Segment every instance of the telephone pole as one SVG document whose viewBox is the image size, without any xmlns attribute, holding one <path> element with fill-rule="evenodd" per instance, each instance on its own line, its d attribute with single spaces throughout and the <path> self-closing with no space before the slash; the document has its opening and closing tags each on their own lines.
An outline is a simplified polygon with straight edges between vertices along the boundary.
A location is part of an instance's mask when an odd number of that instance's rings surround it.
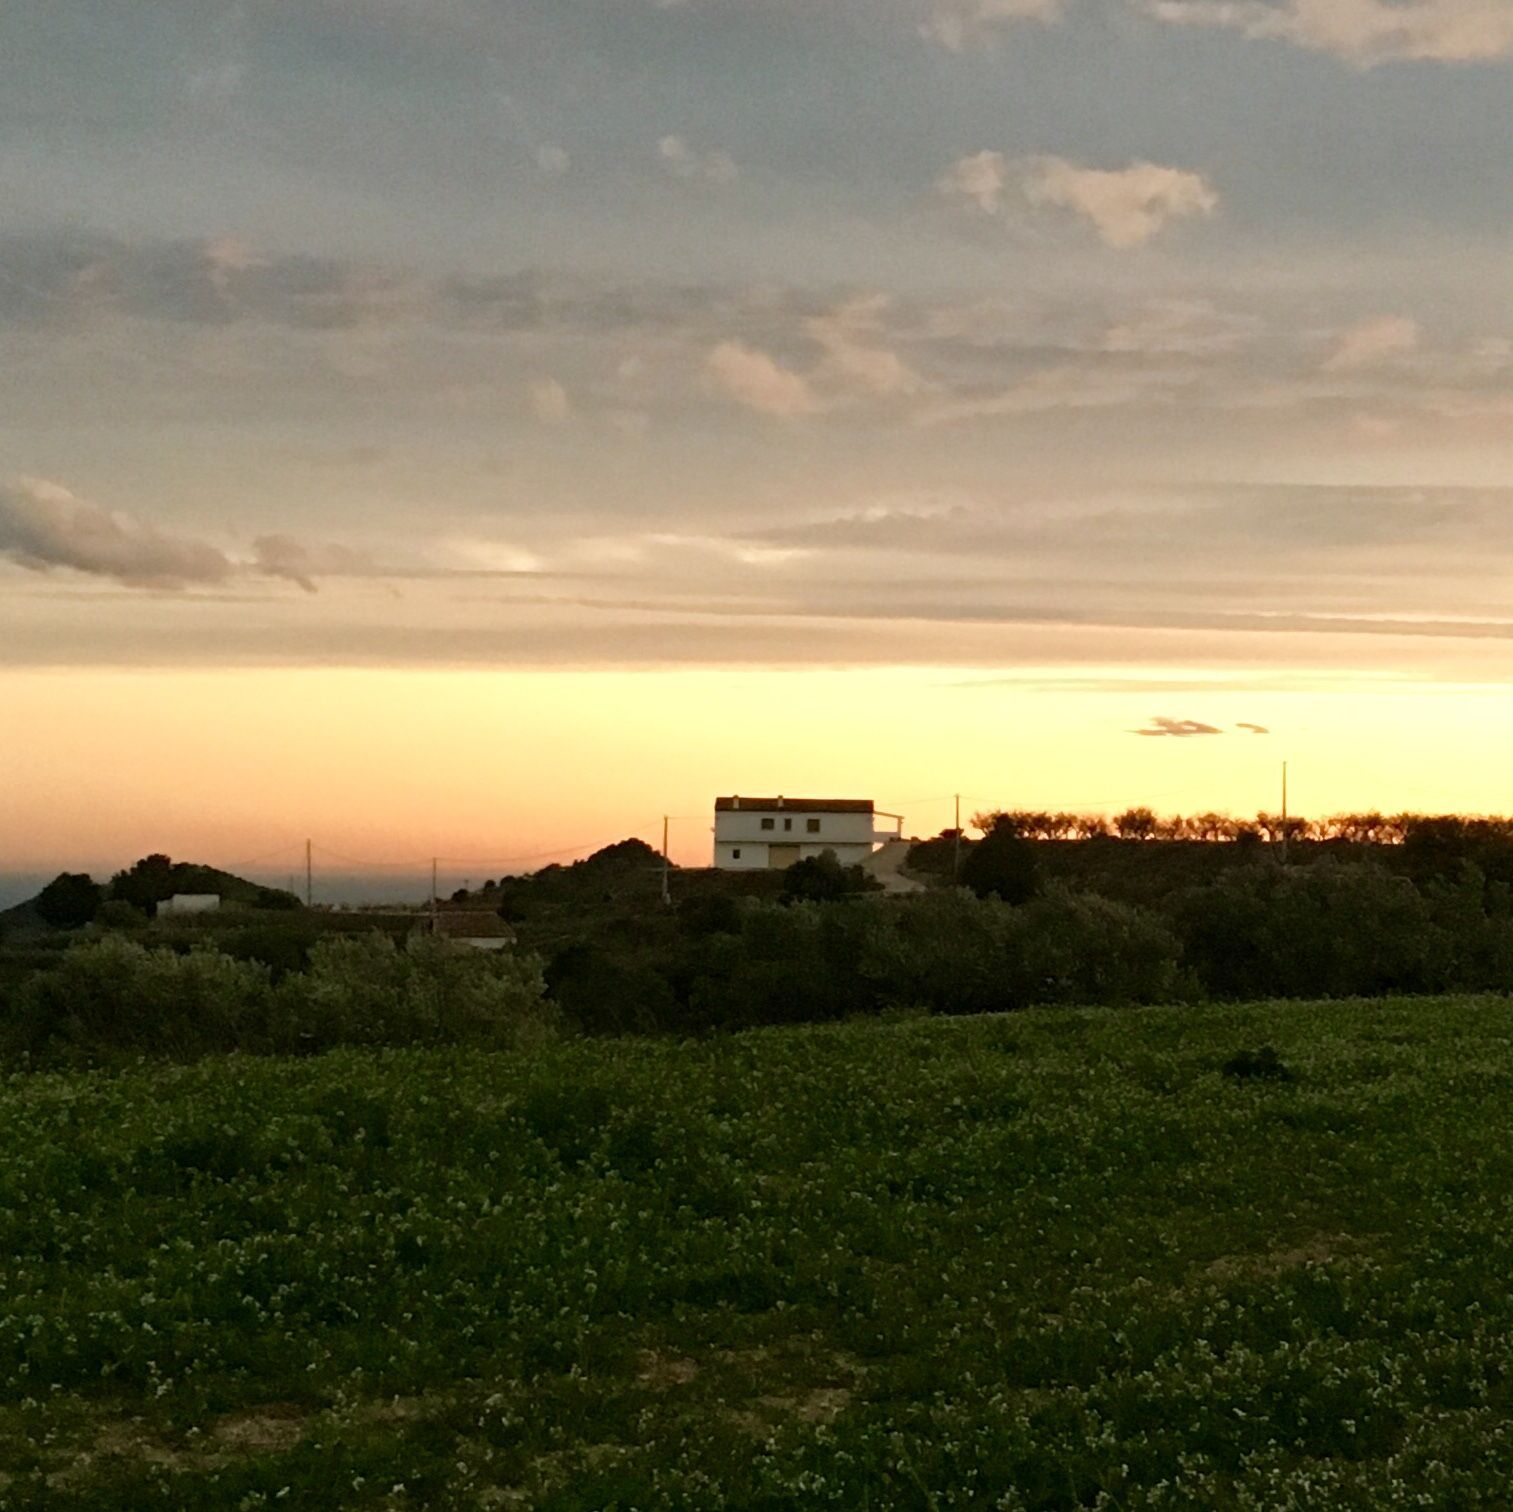
<svg viewBox="0 0 1513 1512">
<path fill-rule="evenodd" d="M 305 843 L 306 899 L 306 905 L 309 909 L 313 904 L 313 878 L 312 845 L 311 840 L 307 838 Z"/>
<path fill-rule="evenodd" d="M 431 865 L 430 927 L 433 934 L 438 932 L 437 868 L 437 858 L 433 857 Z"/>
<path fill-rule="evenodd" d="M 1284 866 L 1288 859 L 1288 763 L 1283 760 L 1281 778 L 1281 858 Z"/>
<path fill-rule="evenodd" d="M 955 803 L 954 831 L 953 850 L 953 879 L 959 876 L 961 845 L 961 819 L 960 806 L 961 798 L 960 794 L 955 794 Z"/>
<path fill-rule="evenodd" d="M 662 849 L 661 890 L 662 904 L 671 907 L 669 841 L 669 816 L 663 815 Z"/>
</svg>

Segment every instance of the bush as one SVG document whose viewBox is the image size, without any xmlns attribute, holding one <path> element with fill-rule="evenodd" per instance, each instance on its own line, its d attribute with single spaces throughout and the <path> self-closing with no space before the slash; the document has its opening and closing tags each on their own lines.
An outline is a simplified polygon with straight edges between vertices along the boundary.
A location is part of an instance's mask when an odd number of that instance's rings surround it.
<svg viewBox="0 0 1513 1512">
<path fill-rule="evenodd" d="M 43 888 L 35 900 L 36 913 L 51 927 L 67 929 L 77 928 L 92 922 L 100 908 L 104 891 L 88 874 L 61 873 Z"/>
<path fill-rule="evenodd" d="M 425 934 L 411 934 L 400 948 L 388 936 L 376 932 L 321 940 L 311 950 L 308 970 L 285 978 L 277 993 L 271 1028 L 273 1048 L 283 1051 L 315 1051 L 342 1044 L 391 1046 L 450 1043 L 512 1045 L 548 1032 L 550 1022 L 539 959 L 509 951 L 479 951 Z"/>
<path fill-rule="evenodd" d="M 451 1043 L 517 1046 L 549 1033 L 552 1022 L 537 959 L 508 952 L 481 952 L 423 935 L 411 936 L 402 949 L 377 932 L 359 936 L 329 938 L 312 947 L 308 971 L 288 973 L 276 986 L 270 966 L 199 945 L 184 954 L 168 948 L 151 949 L 117 934 L 73 946 L 52 969 L 37 972 L 16 991 L 3 1035 L 9 1052 L 47 1060 L 83 1060 L 125 1052 L 183 1059 L 219 1052 L 286 1053 L 322 1050 L 342 1044 L 396 1046 Z"/>
<path fill-rule="evenodd" d="M 1076 893 L 1057 887 L 1018 912 L 1020 992 L 1035 1003 L 1127 1005 L 1169 1002 L 1191 995 L 1180 967 L 1181 945 L 1166 922 L 1154 913 L 1092 894 Z"/>
<path fill-rule="evenodd" d="M 549 996 L 577 1029 L 588 1034 L 614 1034 L 656 1031 L 670 1026 L 677 1017 L 677 1004 L 667 979 L 653 967 L 638 960 L 621 961 L 595 945 L 581 942 L 567 946 L 553 958 L 544 975 Z"/>
<path fill-rule="evenodd" d="M 150 923 L 149 916 L 133 904 L 119 898 L 107 898 L 101 905 L 93 921 L 98 930 L 142 930 Z"/>
<path fill-rule="evenodd" d="M 788 902 L 802 901 L 825 902 L 882 890 L 882 884 L 866 872 L 860 864 L 843 865 L 833 851 L 825 850 L 820 855 L 803 858 L 786 869 L 783 876 L 782 899 Z"/>
<path fill-rule="evenodd" d="M 1229 998 L 1366 996 L 1405 991 L 1431 991 L 1444 986 L 1453 954 L 1451 937 L 1433 923 L 1427 902 L 1410 881 L 1369 864 L 1324 861 L 1296 868 L 1265 864 L 1236 871 L 1188 894 L 1176 910 L 1187 958 L 1210 995 Z"/>
<path fill-rule="evenodd" d="M 111 935 L 72 947 L 53 969 L 35 974 L 16 994 L 10 1027 L 12 1049 L 44 1058 L 80 1059 L 101 1052 L 150 1053 L 182 1058 L 239 1048 L 261 1049 L 271 985 L 267 969 L 252 962 L 239 962 L 212 949 L 195 949 L 184 955 L 167 949 L 150 950 L 120 935 Z"/>
<path fill-rule="evenodd" d="M 899 948 L 893 994 L 898 1001 L 916 1003 L 939 1013 L 1002 1012 L 1036 1003 L 1124 1004 L 1165 1002 L 1186 996 L 1178 941 L 1159 916 L 1124 904 L 1055 887 L 1020 909 L 958 890 L 909 901 L 899 916 Z"/>
<path fill-rule="evenodd" d="M 886 905 L 868 902 L 823 905 L 801 902 L 788 905 L 753 902 L 743 911 L 740 934 L 710 936 L 703 950 L 702 968 L 689 990 L 693 1019 L 703 1027 L 743 1027 L 752 1025 L 825 1021 L 878 1011 L 887 1004 L 888 965 L 894 954 L 891 945 L 892 924 Z"/>
<path fill-rule="evenodd" d="M 1014 968 L 1020 954 L 1020 931 L 1013 910 L 996 900 L 981 898 L 963 888 L 934 892 L 896 905 L 896 923 L 890 967 L 890 996 L 895 1004 L 922 1007 L 939 1014 L 968 1014 L 1006 1011 L 1026 1006 L 1021 973 Z"/>
<path fill-rule="evenodd" d="M 748 906 L 740 935 L 711 938 L 690 995 L 695 1017 L 704 1027 L 819 1021 L 898 1008 L 923 1008 L 938 1014 L 1002 1012 L 1037 1003 L 1123 1004 L 1164 1002 L 1187 996 L 1176 937 L 1158 916 L 1129 906 L 1056 888 L 1021 909 L 956 888 L 915 898 L 826 905 Z"/>
<path fill-rule="evenodd" d="M 1004 816 L 993 824 L 982 841 L 975 845 L 962 862 L 960 876 L 962 882 L 980 897 L 995 897 L 1011 905 L 1027 903 L 1038 891 L 1038 862 L 1033 845 L 1019 834 L 1010 816 Z"/>
</svg>

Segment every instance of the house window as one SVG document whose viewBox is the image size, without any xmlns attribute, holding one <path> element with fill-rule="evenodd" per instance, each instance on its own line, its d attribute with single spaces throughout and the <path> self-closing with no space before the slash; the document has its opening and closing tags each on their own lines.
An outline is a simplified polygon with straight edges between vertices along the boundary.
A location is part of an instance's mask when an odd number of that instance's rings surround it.
<svg viewBox="0 0 1513 1512">
<path fill-rule="evenodd" d="M 773 818 L 769 817 L 761 818 L 760 825 L 761 829 L 765 831 L 773 830 L 775 826 L 775 822 Z"/>
<path fill-rule="evenodd" d="M 739 860 L 741 857 L 741 849 L 738 847 L 733 847 L 731 853 L 732 860 Z"/>
<path fill-rule="evenodd" d="M 821 822 L 818 818 L 809 818 L 806 822 L 807 833 L 816 834 L 820 832 Z"/>
<path fill-rule="evenodd" d="M 792 819 L 785 817 L 784 822 L 784 831 L 792 831 Z"/>
</svg>

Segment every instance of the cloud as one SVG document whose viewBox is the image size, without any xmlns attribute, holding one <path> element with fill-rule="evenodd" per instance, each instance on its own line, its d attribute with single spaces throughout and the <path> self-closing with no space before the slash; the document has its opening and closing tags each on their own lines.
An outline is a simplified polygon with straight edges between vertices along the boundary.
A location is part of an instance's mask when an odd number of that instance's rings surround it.
<svg viewBox="0 0 1513 1512">
<path fill-rule="evenodd" d="M 1138 405 L 1169 403 L 1174 394 L 1191 390 L 1195 377 L 1185 371 L 1107 371 L 1070 364 L 1035 371 L 1008 388 L 958 393 L 923 404 L 912 417 L 915 426 L 934 426 L 975 420 Z"/>
<path fill-rule="evenodd" d="M 572 407 L 570 397 L 562 384 L 553 377 L 532 382 L 529 392 L 530 407 L 535 418 L 545 424 L 564 425 L 572 416 Z"/>
<path fill-rule="evenodd" d="M 1007 214 L 1010 192 L 1021 206 L 1066 210 L 1088 222 L 1107 246 L 1124 251 L 1146 244 L 1174 220 L 1213 214 L 1220 202 L 1216 190 L 1197 172 L 1141 161 L 1119 170 L 1090 168 L 1053 155 L 1011 160 L 991 149 L 960 158 L 942 173 L 936 181 L 937 191 L 948 201 L 995 219 Z"/>
<path fill-rule="evenodd" d="M 1146 11 L 1167 23 L 1234 29 L 1248 37 L 1283 40 L 1304 48 L 1329 53 L 1363 68 L 1395 61 L 1486 62 L 1513 56 L 1513 7 L 1508 0 L 1146 0 Z"/>
<path fill-rule="evenodd" d="M 547 143 L 537 147 L 534 157 L 537 168 L 547 178 L 557 178 L 567 173 L 571 165 L 571 156 L 567 150 L 556 144 Z"/>
<path fill-rule="evenodd" d="M 179 588 L 219 584 L 236 574 L 239 567 L 221 551 L 207 543 L 166 534 L 122 514 L 81 499 L 59 485 L 41 479 L 22 478 L 0 487 L 0 553 L 21 567 L 36 571 L 69 569 L 141 588 Z"/>
<path fill-rule="evenodd" d="M 947 201 L 974 206 L 985 215 L 996 216 L 1001 209 L 1008 180 L 1008 161 L 1003 153 L 989 149 L 960 158 L 943 172 L 936 181 L 936 189 Z"/>
<path fill-rule="evenodd" d="M 1141 161 L 1119 171 L 1082 167 L 1058 156 L 1027 159 L 1023 166 L 1022 189 L 1029 203 L 1066 209 L 1088 220 L 1108 247 L 1125 250 L 1145 244 L 1173 220 L 1212 214 L 1220 202 L 1217 193 L 1200 174 Z"/>
<path fill-rule="evenodd" d="M 850 301 L 824 315 L 810 318 L 806 325 L 809 336 L 826 352 L 821 375 L 839 384 L 879 396 L 908 393 L 921 387 L 921 379 L 896 353 L 880 344 L 879 337 L 889 302 L 885 296 L 865 296 Z"/>
<path fill-rule="evenodd" d="M 222 586 L 235 578 L 250 575 L 286 579 L 313 593 L 318 575 L 363 576 L 376 571 L 367 555 L 333 544 L 306 544 L 286 535 L 269 535 L 254 540 L 250 559 L 237 559 L 209 543 L 164 532 L 125 513 L 95 504 L 48 480 L 24 477 L 0 486 L 0 554 L 24 569 L 41 572 L 65 569 L 140 589 L 176 590 Z"/>
<path fill-rule="evenodd" d="M 306 543 L 288 535 L 276 534 L 254 539 L 252 560 L 248 565 L 252 571 L 265 575 L 285 579 L 312 593 L 317 591 L 316 578 L 324 576 L 366 576 L 376 571 L 373 562 L 366 554 L 333 543 Z"/>
<path fill-rule="evenodd" d="M 1421 331 L 1416 321 L 1400 316 L 1384 316 L 1366 320 L 1342 332 L 1336 345 L 1321 366 L 1325 372 L 1350 371 L 1373 367 L 1415 351 L 1420 343 Z"/>
<path fill-rule="evenodd" d="M 1166 737 L 1185 738 L 1199 736 L 1219 735 L 1224 733 L 1217 727 L 1190 719 L 1175 719 L 1163 716 L 1153 717 L 1147 727 L 1129 732 L 1143 737 Z"/>
<path fill-rule="evenodd" d="M 1256 316 L 1222 311 L 1209 301 L 1198 299 L 1163 299 L 1149 302 L 1142 308 L 1106 328 L 1101 343 L 1102 350 L 1117 354 L 1213 356 L 1236 351 L 1249 346 L 1262 331 L 1262 321 Z"/>
<path fill-rule="evenodd" d="M 224 325 L 242 319 L 255 319 L 310 330 L 335 330 L 391 322 L 414 310 L 424 286 L 407 274 L 340 259 L 302 254 L 261 255 L 235 238 L 129 243 L 108 237 L 73 232 L 0 238 L 0 316 L 31 323 L 50 321 L 77 322 L 92 315 L 115 314 L 147 319 Z"/>
<path fill-rule="evenodd" d="M 734 160 L 724 151 L 699 152 L 680 135 L 670 134 L 661 138 L 658 144 L 658 156 L 669 173 L 681 179 L 717 185 L 726 185 L 738 178 L 739 170 Z"/>
<path fill-rule="evenodd" d="M 1268 735 L 1270 732 L 1269 728 L 1261 725 L 1249 722 L 1238 722 L 1236 728 L 1245 731 L 1254 735 Z"/>
<path fill-rule="evenodd" d="M 719 386 L 741 405 L 778 418 L 792 418 L 816 412 L 820 407 L 806 377 L 780 366 L 769 354 L 735 341 L 726 341 L 714 348 L 707 360 L 708 371 Z"/>
<path fill-rule="evenodd" d="M 935 0 L 932 13 L 919 27 L 920 35 L 954 52 L 962 52 L 970 42 L 990 39 L 996 27 L 1022 22 L 1053 24 L 1063 19 L 1066 0 Z"/>
</svg>

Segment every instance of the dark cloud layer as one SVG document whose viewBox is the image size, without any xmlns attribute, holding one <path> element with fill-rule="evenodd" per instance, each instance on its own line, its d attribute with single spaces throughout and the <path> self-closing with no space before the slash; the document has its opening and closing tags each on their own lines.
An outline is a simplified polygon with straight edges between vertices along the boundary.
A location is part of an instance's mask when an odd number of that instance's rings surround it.
<svg viewBox="0 0 1513 1512">
<path fill-rule="evenodd" d="M 42 480 L 24 479 L 0 489 L 0 553 L 23 568 L 40 571 L 63 568 L 141 588 L 175 588 L 222 584 L 239 570 L 221 550 L 201 541 L 168 535 L 124 515 L 80 499 L 59 486 Z"/>
<path fill-rule="evenodd" d="M 338 573 L 349 576 L 372 569 L 365 556 L 336 546 L 311 546 L 288 536 L 266 536 L 254 541 L 251 558 L 241 561 L 207 542 L 162 531 L 153 525 L 79 497 L 48 480 L 24 478 L 0 487 L 0 555 L 27 571 L 46 572 L 62 569 L 115 582 L 129 588 L 163 590 L 219 587 L 248 574 L 284 579 L 314 593 L 317 576 Z"/>
</svg>

